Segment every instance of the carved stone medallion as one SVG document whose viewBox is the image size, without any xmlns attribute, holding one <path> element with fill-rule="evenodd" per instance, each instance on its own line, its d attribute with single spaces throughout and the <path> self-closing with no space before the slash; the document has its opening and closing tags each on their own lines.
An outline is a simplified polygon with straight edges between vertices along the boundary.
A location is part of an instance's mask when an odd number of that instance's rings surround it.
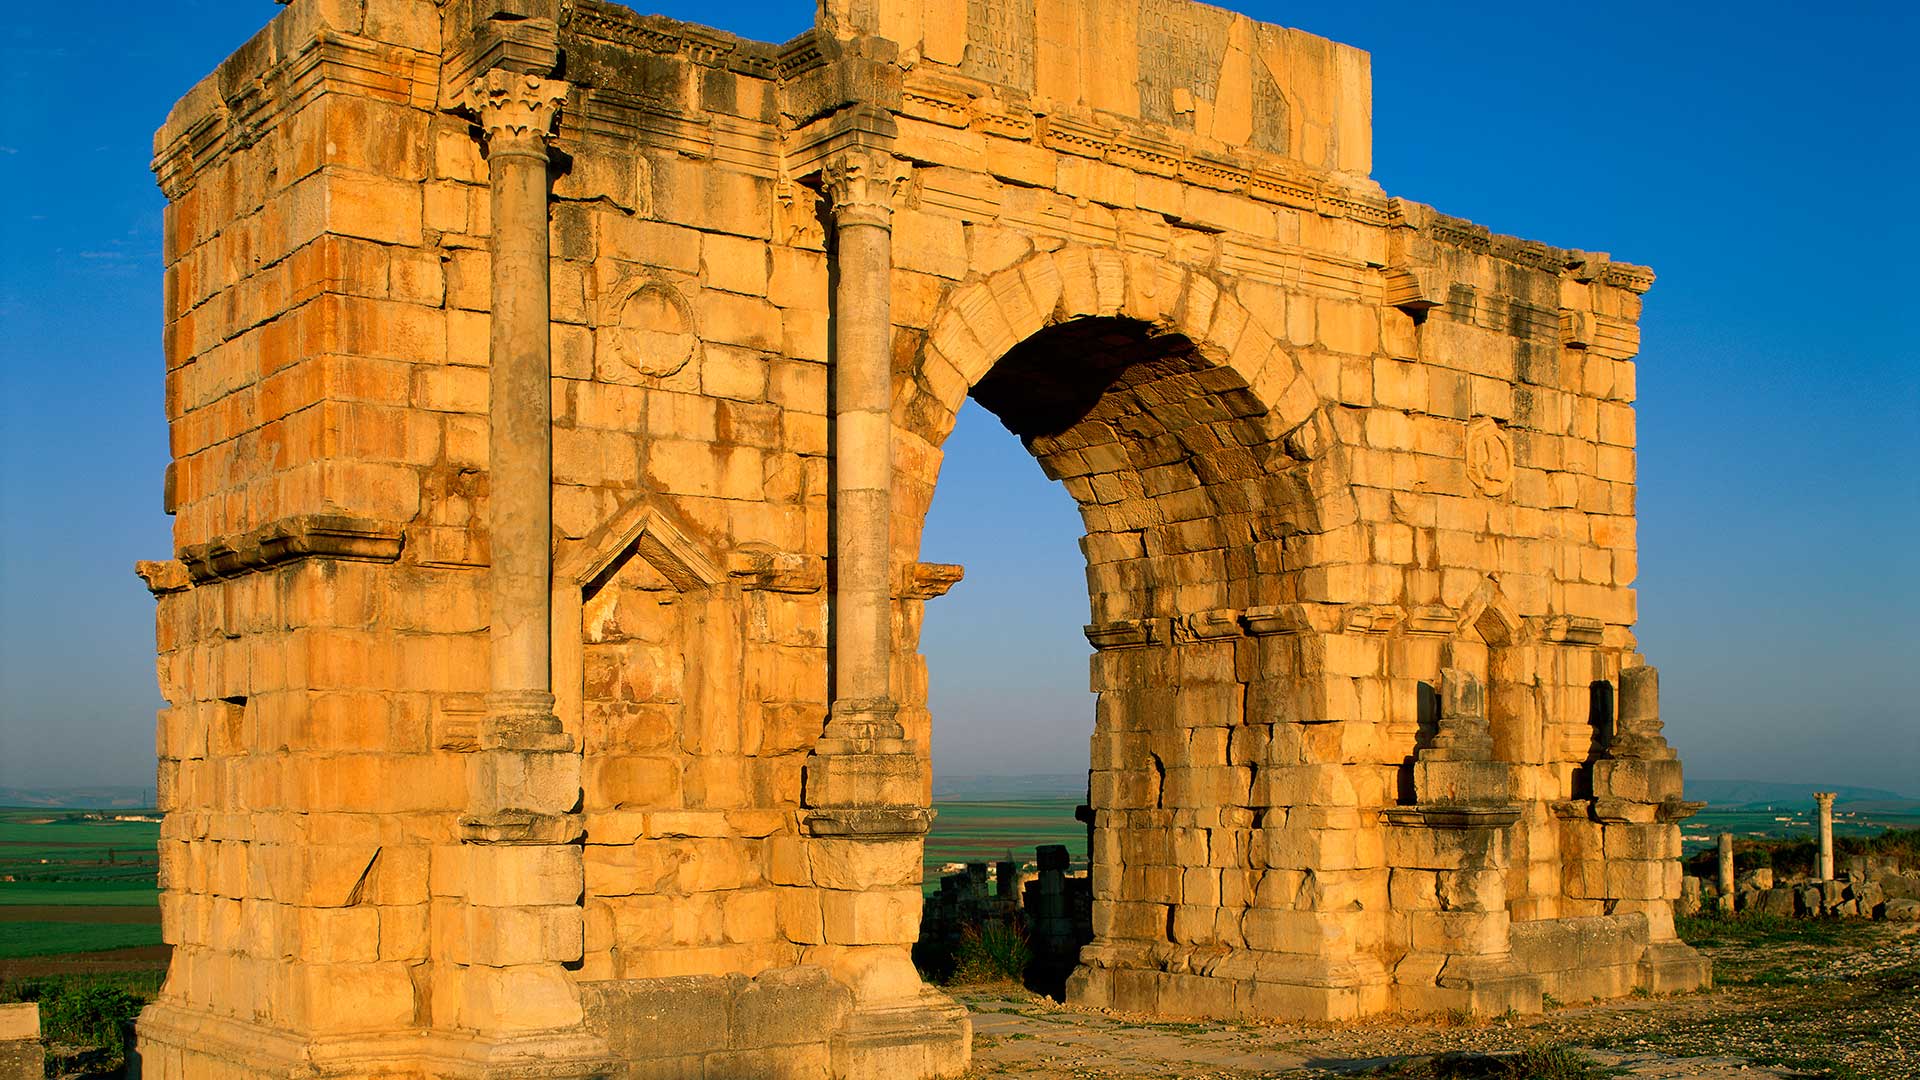
<svg viewBox="0 0 1920 1080">
<path fill-rule="evenodd" d="M 1514 457 L 1510 441 L 1497 422 L 1489 418 L 1479 418 L 1469 423 L 1465 444 L 1466 468 L 1468 479 L 1483 494 L 1496 497 L 1504 494 L 1510 486 L 1514 470 Z"/>
<path fill-rule="evenodd" d="M 664 281 L 648 280 L 633 284 L 612 311 L 613 318 L 601 328 L 601 340 L 618 360 L 643 375 L 662 377 L 676 374 L 694 357 L 699 345 L 694 313 L 691 305 L 678 289 Z"/>
</svg>

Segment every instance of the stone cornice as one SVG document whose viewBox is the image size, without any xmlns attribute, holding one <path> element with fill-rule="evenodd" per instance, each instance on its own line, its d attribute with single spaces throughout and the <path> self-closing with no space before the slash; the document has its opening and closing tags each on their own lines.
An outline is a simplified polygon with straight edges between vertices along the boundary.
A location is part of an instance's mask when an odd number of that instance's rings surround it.
<svg viewBox="0 0 1920 1080">
<path fill-rule="evenodd" d="M 240 534 L 181 549 L 179 560 L 194 583 L 236 576 L 313 556 L 357 561 L 396 562 L 404 542 L 399 526 L 342 516 L 317 514 L 291 517 Z"/>
<path fill-rule="evenodd" d="M 284 116 L 296 112 L 322 93 L 339 92 L 422 108 L 431 107 L 437 96 L 437 59 L 419 52 L 361 36 L 340 28 L 321 27 L 316 35 L 292 43 L 275 34 L 260 34 L 255 45 L 230 57 L 178 101 L 155 136 L 152 166 L 162 192 L 176 199 L 191 187 L 193 176 L 231 153 L 251 147 Z"/>
</svg>

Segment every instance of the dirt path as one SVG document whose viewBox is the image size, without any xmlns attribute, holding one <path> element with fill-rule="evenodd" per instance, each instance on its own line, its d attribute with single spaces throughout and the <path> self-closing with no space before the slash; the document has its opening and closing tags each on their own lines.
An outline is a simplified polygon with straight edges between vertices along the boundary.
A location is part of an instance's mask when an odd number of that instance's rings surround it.
<svg viewBox="0 0 1920 1080">
<path fill-rule="evenodd" d="M 1700 946 L 1714 959 L 1722 986 L 1710 992 L 1549 1009 L 1545 1014 L 1456 1024 L 1432 1017 L 1390 1017 L 1351 1023 L 1171 1023 L 1075 1008 L 1010 987 L 961 990 L 959 997 L 975 1014 L 975 1076 L 1092 1080 L 1151 1077 L 1172 1080 L 1299 1080 L 1354 1075 L 1412 1057 L 1454 1051 L 1501 1053 L 1537 1046 L 1567 1046 L 1639 1080 L 1801 1080 L 1823 1076 L 1846 1080 L 1920 1080 L 1920 927 L 1879 924 L 1833 925 L 1750 933 Z"/>
<path fill-rule="evenodd" d="M 170 958 L 171 946 L 162 944 L 53 956 L 0 959 L 0 980 L 33 976 L 87 974 L 129 971 L 164 970 Z"/>
</svg>

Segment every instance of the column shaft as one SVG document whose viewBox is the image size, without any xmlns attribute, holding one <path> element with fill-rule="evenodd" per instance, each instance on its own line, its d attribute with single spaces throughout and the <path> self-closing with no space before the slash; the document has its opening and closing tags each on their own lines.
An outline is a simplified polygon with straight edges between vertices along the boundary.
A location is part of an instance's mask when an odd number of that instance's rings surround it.
<svg viewBox="0 0 1920 1080">
<path fill-rule="evenodd" d="M 551 712 L 550 680 L 551 496 L 550 304 L 547 205 L 548 161 L 542 137 L 499 138 L 489 149 L 493 242 L 491 274 L 490 406 L 491 682 L 496 712 Z"/>
<path fill-rule="evenodd" d="M 854 706 L 892 702 L 890 678 L 892 645 L 890 563 L 891 541 L 891 232 L 882 215 L 868 214 L 853 222 L 845 218 L 837 223 L 833 394 L 835 484 L 834 489 L 836 584 L 832 599 L 835 635 L 834 700 Z"/>
<path fill-rule="evenodd" d="M 1735 877 L 1734 868 L 1733 834 L 1722 832 L 1718 839 L 1718 893 L 1717 904 L 1722 911 L 1731 912 L 1734 907 L 1734 885 Z"/>
<path fill-rule="evenodd" d="M 1833 833 L 1833 805 L 1837 793 L 1816 792 L 1814 796 L 1816 803 L 1816 820 L 1818 835 L 1818 879 L 1822 881 L 1834 880 Z"/>
<path fill-rule="evenodd" d="M 881 152 L 856 148 L 838 153 L 822 170 L 834 218 L 832 383 L 833 485 L 832 699 L 829 717 L 806 770 L 802 796 L 812 813 L 808 827 L 815 835 L 859 835 L 865 838 L 923 836 L 930 816 L 925 807 L 920 760 L 905 736 L 892 693 L 891 450 L 891 201 L 906 172 L 903 165 Z"/>
</svg>

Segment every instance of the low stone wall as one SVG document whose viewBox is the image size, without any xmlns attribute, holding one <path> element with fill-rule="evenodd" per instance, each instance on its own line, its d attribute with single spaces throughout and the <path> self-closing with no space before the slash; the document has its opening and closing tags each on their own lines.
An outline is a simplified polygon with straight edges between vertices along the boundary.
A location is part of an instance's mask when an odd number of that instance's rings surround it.
<svg viewBox="0 0 1920 1080">
<path fill-rule="evenodd" d="M 40 1080 L 44 1075 L 44 1052 L 40 1037 L 39 1009 L 36 1003 L 0 1005 L 0 1080 Z"/>
<path fill-rule="evenodd" d="M 1638 982 L 1638 965 L 1649 944 L 1649 925 L 1643 915 L 1577 917 L 1516 923 L 1511 928 L 1512 951 L 1517 967 L 1540 978 L 1543 992 L 1563 1002 L 1622 996 L 1631 992 Z"/>
<path fill-rule="evenodd" d="M 1819 881 L 1801 876 L 1776 883 L 1771 870 L 1763 868 L 1740 876 L 1733 891 L 1733 910 L 1782 917 L 1842 917 L 1912 921 L 1920 918 L 1920 874 L 1891 873 L 1864 880 L 1857 878 Z M 1688 914 L 1718 906 L 1721 898 L 1716 883 L 1702 878 L 1688 878 L 1684 884 L 1680 910 Z"/>
<path fill-rule="evenodd" d="M 1563 1003 L 1624 996 L 1637 988 L 1657 993 L 1704 988 L 1711 985 L 1711 966 L 1694 951 L 1675 941 L 1654 941 L 1651 926 L 1643 913 L 1577 917 L 1514 923 L 1510 933 L 1515 967 L 1538 978 L 1541 992 Z"/>
</svg>

